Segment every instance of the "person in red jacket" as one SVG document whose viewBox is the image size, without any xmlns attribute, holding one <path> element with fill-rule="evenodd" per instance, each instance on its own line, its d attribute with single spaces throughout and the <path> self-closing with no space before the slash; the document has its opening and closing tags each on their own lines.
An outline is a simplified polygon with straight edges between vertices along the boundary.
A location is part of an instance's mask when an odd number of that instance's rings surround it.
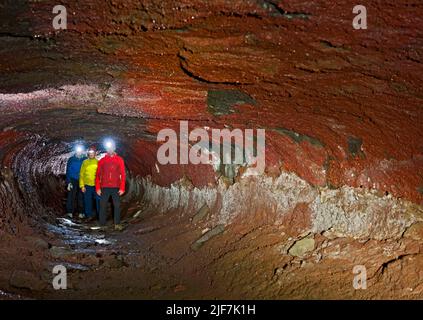
<svg viewBox="0 0 423 320">
<path fill-rule="evenodd" d="M 110 197 L 112 198 L 114 210 L 114 222 L 116 230 L 123 230 L 122 226 L 120 223 L 120 197 L 125 193 L 125 169 L 124 160 L 115 153 L 115 142 L 109 141 L 106 144 L 106 148 L 107 154 L 98 162 L 98 166 L 95 185 L 97 194 L 101 197 L 100 202 L 100 209 L 99 220 L 100 226 L 105 226 L 107 215 L 106 210 L 107 204 Z"/>
</svg>

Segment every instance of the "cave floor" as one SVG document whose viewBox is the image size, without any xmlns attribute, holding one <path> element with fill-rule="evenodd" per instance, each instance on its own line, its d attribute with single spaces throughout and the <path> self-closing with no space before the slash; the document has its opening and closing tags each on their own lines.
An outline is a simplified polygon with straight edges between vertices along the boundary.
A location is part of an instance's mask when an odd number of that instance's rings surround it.
<svg viewBox="0 0 423 320">
<path fill-rule="evenodd" d="M 347 1 L 149 1 L 112 0 L 104 1 L 64 1 L 69 8 L 69 29 L 59 31 L 51 29 L 52 0 L 40 1 L 4 1 L 0 6 L 1 43 L 0 50 L 0 299 L 97 299 L 101 298 L 190 299 L 222 298 L 259 299 L 340 299 L 423 298 L 423 217 L 409 215 L 403 202 L 408 200 L 420 208 L 423 204 L 423 94 L 423 24 L 422 5 L 416 1 L 369 2 L 369 29 L 352 29 L 352 4 Z M 186 177 L 196 189 L 216 185 L 220 176 L 211 166 L 157 166 L 157 134 L 163 129 L 178 129 L 181 121 L 189 121 L 193 127 L 255 129 L 266 129 L 266 176 L 273 178 L 294 174 L 307 183 L 306 200 L 296 199 L 292 208 L 285 205 L 296 185 L 259 193 L 260 184 L 244 183 L 240 191 L 224 209 L 240 204 L 230 223 L 210 229 L 211 219 L 193 223 L 189 214 L 198 209 L 143 213 L 134 219 L 132 210 L 125 218 L 126 228 L 121 232 L 92 230 L 84 223 L 71 224 L 56 212 L 57 220 L 43 211 L 60 208 L 61 186 L 58 181 L 60 162 L 70 150 L 69 143 L 82 138 L 93 144 L 110 135 L 121 141 L 132 178 L 151 179 L 153 185 L 169 187 Z M 312 213 L 319 187 L 346 194 L 346 201 L 337 198 L 318 208 L 319 219 L 329 222 L 322 233 L 299 234 L 289 228 L 304 219 L 300 212 Z M 54 290 L 52 268 L 60 263 L 68 268 L 68 290 Z M 367 290 L 353 289 L 354 267 L 363 265 L 367 271 Z M 241 219 L 253 211 L 293 220 L 285 224 L 267 223 L 261 217 Z M 403 238 L 405 227 L 418 226 L 416 233 Z M 226 213 L 217 202 L 213 215 Z M 216 236 L 200 245 L 198 241 L 215 232 Z M 362 196 L 350 202 L 348 190 Z M 343 235 L 331 233 L 330 228 L 346 231 Z M 363 236 L 361 241 L 344 235 Z M 310 216 L 309 225 L 316 225 Z"/>
<path fill-rule="evenodd" d="M 193 225 L 192 218 L 172 213 L 142 216 L 124 220 L 125 228 L 122 232 L 113 231 L 111 227 L 102 231 L 89 229 L 94 225 L 75 222 L 59 217 L 56 223 L 44 225 L 40 234 L 23 236 L 19 240 L 3 234 L 1 240 L 5 245 L 1 247 L 0 276 L 1 299 L 195 299 L 392 299 L 420 299 L 423 295 L 423 283 L 414 281 L 422 277 L 423 257 L 419 241 L 403 238 L 398 241 L 362 241 L 330 235 L 310 234 L 303 236 L 314 241 L 314 247 L 297 257 L 292 251 L 293 246 L 301 238 L 292 238 L 283 226 L 236 223 L 229 226 L 219 234 L 197 247 L 191 246 L 207 229 L 203 221 Z M 60 264 L 67 268 L 67 290 L 53 290 L 53 266 Z M 367 289 L 353 289 L 353 268 L 357 265 L 365 265 L 367 269 Z"/>
</svg>

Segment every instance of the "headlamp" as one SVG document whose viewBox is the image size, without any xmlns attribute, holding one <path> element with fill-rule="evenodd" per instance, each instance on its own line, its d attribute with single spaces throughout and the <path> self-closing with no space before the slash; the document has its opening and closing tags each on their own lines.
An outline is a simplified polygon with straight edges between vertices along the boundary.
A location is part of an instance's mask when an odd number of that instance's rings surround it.
<svg viewBox="0 0 423 320">
<path fill-rule="evenodd" d="M 75 149 L 76 153 L 80 153 L 79 154 L 84 152 L 84 147 L 81 145 L 76 145 Z"/>
<path fill-rule="evenodd" d="M 113 150 L 114 152 L 115 148 L 115 145 L 116 147 L 114 140 L 110 139 L 106 139 L 108 140 L 105 140 L 104 145 L 106 150 L 108 151 Z"/>
</svg>

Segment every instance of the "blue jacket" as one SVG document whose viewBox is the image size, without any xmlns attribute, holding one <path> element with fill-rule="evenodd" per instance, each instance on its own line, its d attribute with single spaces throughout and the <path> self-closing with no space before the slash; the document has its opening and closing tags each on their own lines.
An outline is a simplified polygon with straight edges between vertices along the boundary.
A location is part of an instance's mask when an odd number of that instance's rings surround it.
<svg viewBox="0 0 423 320">
<path fill-rule="evenodd" d="M 81 165 L 82 167 L 82 163 L 86 158 L 87 157 L 83 157 L 79 158 L 74 155 L 68 159 L 66 171 L 66 183 L 70 183 L 72 178 L 72 180 L 79 180 Z"/>
</svg>

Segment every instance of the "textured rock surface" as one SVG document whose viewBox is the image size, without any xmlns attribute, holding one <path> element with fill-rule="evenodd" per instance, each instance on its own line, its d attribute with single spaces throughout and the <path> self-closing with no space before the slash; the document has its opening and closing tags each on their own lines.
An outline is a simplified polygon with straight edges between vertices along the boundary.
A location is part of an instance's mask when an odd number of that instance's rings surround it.
<svg viewBox="0 0 423 320">
<path fill-rule="evenodd" d="M 53 34 L 51 26 L 51 4 L 47 1 L 17 5 L 6 1 L 4 8 L 17 12 L 18 24 L 4 18 L 6 36 L 1 37 L 5 45 L 0 53 L 3 61 L 8 61 L 0 81 L 2 92 L 29 90 L 31 94 L 0 97 L 3 107 L 23 108 L 27 105 L 41 104 L 50 107 L 68 105 L 85 107 L 89 104 L 95 105 L 101 112 L 147 118 L 205 120 L 218 126 L 229 122 L 234 127 L 265 127 L 268 131 L 267 163 L 269 172 L 292 171 L 309 182 L 319 185 L 363 187 L 389 193 L 421 204 L 423 179 L 414 173 L 422 170 L 423 158 L 421 153 L 422 129 L 420 59 L 421 49 L 417 40 L 421 32 L 422 17 L 418 13 L 419 3 L 398 2 L 369 4 L 371 28 L 362 32 L 353 30 L 350 4 L 342 1 L 329 11 L 330 3 L 249 1 L 214 1 L 201 4 L 197 2 L 111 1 L 102 4 L 92 1 L 63 2 L 69 9 L 69 30 Z M 230 112 L 214 112 L 209 104 L 215 93 L 234 88 L 246 98 L 229 108 Z M 19 62 L 13 56 L 13 49 L 28 48 Z M 157 129 L 168 126 L 169 122 L 154 122 Z M 73 87 L 67 86 L 82 79 L 86 83 Z M 204 176 L 209 183 L 214 177 Z M 33 91 L 41 86 L 45 91 Z M 401 19 L 395 13 L 402 12 Z M 63 85 L 59 92 L 53 91 Z"/>
<path fill-rule="evenodd" d="M 358 238 L 372 238 L 376 239 L 399 238 L 412 223 L 423 220 L 423 209 L 411 202 L 395 199 L 391 196 L 380 197 L 375 193 L 349 187 L 333 190 L 314 187 L 293 174 L 282 173 L 277 179 L 269 178 L 245 178 L 230 186 L 220 183 L 217 187 L 201 188 L 186 187 L 183 183 L 172 184 L 170 188 L 162 187 L 154 184 L 149 180 L 139 180 L 145 190 L 144 197 L 149 200 L 145 210 L 164 213 L 177 209 L 185 213 L 200 210 L 204 202 L 215 213 L 211 221 L 227 224 L 232 222 L 237 218 L 247 221 L 253 221 L 258 218 L 264 222 L 280 224 L 293 228 L 295 234 L 300 234 L 308 230 L 319 233 L 329 230 L 337 232 L 339 236 L 348 236 Z M 300 216 L 300 210 L 305 210 L 306 214 Z"/>
<path fill-rule="evenodd" d="M 93 0 L 62 1 L 68 10 L 68 30 L 54 31 L 51 26 L 53 1 L 7 1 L 0 3 L 0 222 L 1 254 L 7 258 L 0 262 L 0 284 L 25 289 L 21 282 L 35 283 L 27 273 L 11 276 L 9 271 L 21 264 L 32 265 L 31 274 L 46 268 L 40 261 L 50 261 L 48 246 L 59 249 L 72 240 L 69 256 L 55 255 L 55 259 L 67 258 L 70 269 L 87 272 L 79 280 L 73 278 L 78 291 L 93 290 L 98 298 L 123 295 L 112 290 L 117 284 L 133 282 L 134 275 L 143 276 L 132 296 L 153 297 L 300 298 L 332 298 L 421 297 L 423 288 L 421 272 L 421 224 L 423 220 L 423 96 L 421 92 L 423 78 L 423 6 L 418 0 L 376 1 L 368 4 L 369 29 L 357 31 L 352 28 L 352 4 L 348 1 L 278 1 L 255 0 L 213 1 Z M 64 166 L 76 138 L 96 143 L 105 136 L 115 136 L 128 168 L 128 191 L 124 198 L 123 212 L 137 231 L 130 228 L 114 240 L 132 244 L 99 249 L 104 258 L 76 251 L 98 243 L 82 232 L 55 224 L 55 216 L 62 208 Z M 244 168 L 225 167 L 217 169 L 210 165 L 162 165 L 157 162 L 157 133 L 164 128 L 179 130 L 179 121 L 189 120 L 189 128 L 266 129 L 266 171 L 259 177 L 247 177 Z M 351 270 L 355 264 L 366 264 L 373 289 L 361 294 L 350 290 Z M 313 248 L 303 254 L 288 255 L 288 250 L 300 244 L 305 233 L 314 237 Z M 128 268 L 126 278 L 116 282 L 113 271 L 105 277 L 95 270 L 100 264 L 121 274 L 121 268 Z M 139 265 L 176 270 L 160 277 Z M 186 222 L 203 208 L 208 208 L 207 218 Z M 207 239 L 193 253 L 190 246 L 200 239 Z M 106 283 L 107 291 L 98 291 L 97 283 Z M 122 261 L 114 251 L 122 250 L 127 256 Z M 225 225 L 225 232 L 216 237 L 211 236 Z M 55 297 L 55 292 L 47 292 L 40 296 Z M 39 238 L 41 246 L 29 239 Z M 150 279 L 144 288 L 144 277 Z"/>
<path fill-rule="evenodd" d="M 303 239 L 296 241 L 292 247 L 290 248 L 288 252 L 293 256 L 301 257 L 305 255 L 305 254 L 314 250 L 315 242 L 313 238 L 303 238 Z"/>
<path fill-rule="evenodd" d="M 46 284 L 41 281 L 37 276 L 31 273 L 26 271 L 16 270 L 12 275 L 10 279 L 10 282 L 11 286 L 18 288 L 31 289 L 29 290 L 39 291 L 45 288 Z"/>
</svg>

